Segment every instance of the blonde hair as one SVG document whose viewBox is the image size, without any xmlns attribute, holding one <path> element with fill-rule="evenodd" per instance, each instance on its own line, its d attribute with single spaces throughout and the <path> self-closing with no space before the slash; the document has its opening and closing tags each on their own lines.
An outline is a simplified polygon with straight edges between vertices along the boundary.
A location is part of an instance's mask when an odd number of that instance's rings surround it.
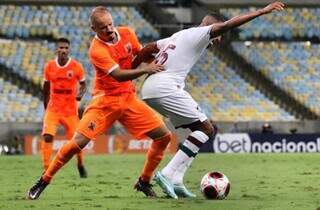
<svg viewBox="0 0 320 210">
<path fill-rule="evenodd" d="M 93 9 L 92 10 L 90 16 L 90 21 L 91 25 L 95 25 L 96 21 L 96 17 L 101 14 L 110 14 L 109 10 L 106 7 L 102 6 L 98 6 Z"/>
</svg>

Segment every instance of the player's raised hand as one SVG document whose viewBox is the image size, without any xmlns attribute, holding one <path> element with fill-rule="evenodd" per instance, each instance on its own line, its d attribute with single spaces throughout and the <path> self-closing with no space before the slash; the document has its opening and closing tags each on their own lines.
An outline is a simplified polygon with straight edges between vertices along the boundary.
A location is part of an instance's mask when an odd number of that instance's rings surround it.
<svg viewBox="0 0 320 210">
<path fill-rule="evenodd" d="M 284 5 L 285 7 L 284 3 L 278 1 L 276 2 L 271 3 L 264 8 L 262 10 L 263 14 L 267 14 L 272 12 L 273 11 L 280 11 L 284 10 Z"/>
<path fill-rule="evenodd" d="M 152 74 L 163 71 L 164 70 L 165 70 L 164 66 L 160 64 L 159 65 L 155 59 L 153 62 L 145 66 L 147 67 L 145 67 L 146 73 L 151 74 Z"/>
</svg>

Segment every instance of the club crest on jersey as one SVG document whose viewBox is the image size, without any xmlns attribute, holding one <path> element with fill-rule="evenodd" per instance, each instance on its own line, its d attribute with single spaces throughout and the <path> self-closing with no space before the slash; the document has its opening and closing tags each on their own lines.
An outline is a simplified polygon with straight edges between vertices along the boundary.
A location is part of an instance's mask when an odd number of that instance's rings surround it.
<svg viewBox="0 0 320 210">
<path fill-rule="evenodd" d="M 132 47 L 131 43 L 127 43 L 125 46 L 126 49 L 128 53 L 131 53 L 132 49 Z"/>
<path fill-rule="evenodd" d="M 93 131 L 94 130 L 96 126 L 95 123 L 91 122 L 90 122 L 88 126 L 89 129 Z"/>
<path fill-rule="evenodd" d="M 67 71 L 67 78 L 69 78 L 69 79 L 73 77 L 73 71 L 71 70 L 69 71 Z"/>
</svg>

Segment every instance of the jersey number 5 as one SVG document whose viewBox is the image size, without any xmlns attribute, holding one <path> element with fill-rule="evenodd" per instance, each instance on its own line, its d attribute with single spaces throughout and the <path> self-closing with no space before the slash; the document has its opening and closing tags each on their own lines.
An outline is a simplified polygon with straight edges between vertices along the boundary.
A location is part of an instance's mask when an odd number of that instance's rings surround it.
<svg viewBox="0 0 320 210">
<path fill-rule="evenodd" d="M 165 49 L 165 50 L 160 53 L 155 57 L 156 63 L 156 64 L 160 64 L 162 65 L 166 62 L 168 58 L 168 54 L 167 51 L 171 49 L 172 50 L 173 50 L 177 47 L 175 45 L 169 44 Z"/>
</svg>

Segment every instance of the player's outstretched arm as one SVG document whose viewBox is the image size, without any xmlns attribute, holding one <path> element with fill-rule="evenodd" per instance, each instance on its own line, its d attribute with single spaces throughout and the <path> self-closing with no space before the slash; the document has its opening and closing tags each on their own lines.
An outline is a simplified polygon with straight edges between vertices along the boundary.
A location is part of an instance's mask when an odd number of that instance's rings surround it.
<svg viewBox="0 0 320 210">
<path fill-rule="evenodd" d="M 110 75 L 118 81 L 121 82 L 135 79 L 145 74 L 152 74 L 163 71 L 164 70 L 164 66 L 156 63 L 154 60 L 153 62 L 149 64 L 142 67 L 138 68 L 134 70 L 126 69 L 123 70 L 119 68 L 116 69 L 111 72 Z"/>
<path fill-rule="evenodd" d="M 146 62 L 154 58 L 153 54 L 159 52 L 159 50 L 157 46 L 156 42 L 151 42 L 153 43 L 149 43 L 141 49 L 137 55 L 134 59 L 132 63 L 132 68 L 134 69 L 138 67 L 142 62 Z"/>
<path fill-rule="evenodd" d="M 283 10 L 285 5 L 281 2 L 274 2 L 261 9 L 251 12 L 234 17 L 231 19 L 227 21 L 221 23 L 217 23 L 213 24 L 211 30 L 210 34 L 212 38 L 219 36 L 228 31 L 252 20 L 257 17 L 270 13 L 273 11 L 281 11 Z"/>
<path fill-rule="evenodd" d="M 79 101 L 81 100 L 86 91 L 87 87 L 86 83 L 85 81 L 81 81 L 80 84 L 79 91 L 76 97 L 76 100 Z"/>
<path fill-rule="evenodd" d="M 48 102 L 49 102 L 50 96 L 50 83 L 49 81 L 45 81 L 43 85 L 43 97 L 44 109 L 46 110 Z"/>
</svg>

